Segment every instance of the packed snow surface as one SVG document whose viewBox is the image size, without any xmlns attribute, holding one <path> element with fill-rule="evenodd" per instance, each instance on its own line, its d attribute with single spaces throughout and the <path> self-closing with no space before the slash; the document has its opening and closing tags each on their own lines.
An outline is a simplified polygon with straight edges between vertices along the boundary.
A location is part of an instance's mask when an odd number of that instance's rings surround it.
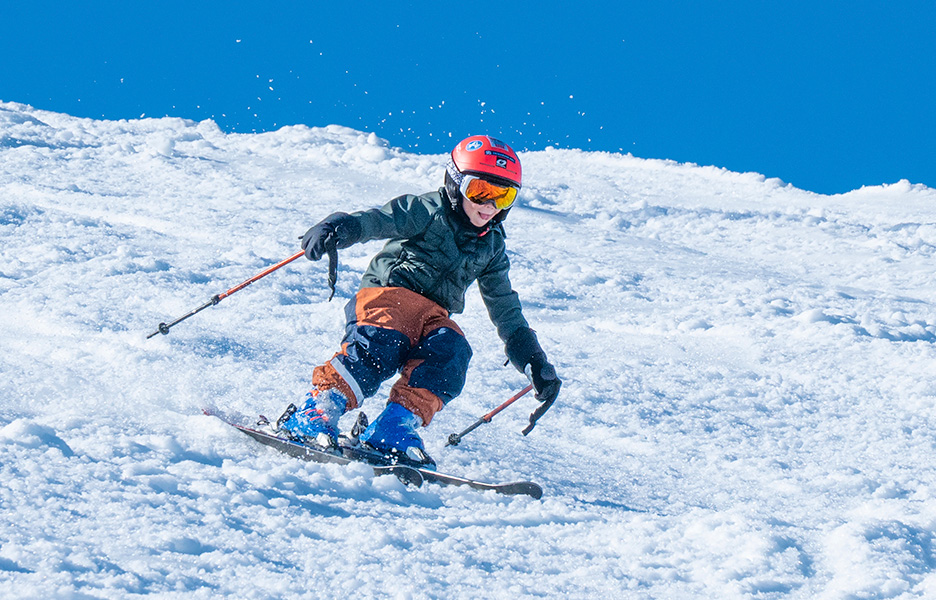
<svg viewBox="0 0 936 600">
<path fill-rule="evenodd" d="M 330 212 L 372 208 L 401 193 L 430 191 L 441 185 L 445 155 L 410 155 L 369 134 L 341 127 L 288 127 L 266 134 L 225 134 L 213 123 L 171 118 L 113 122 L 83 119 L 0 102 L 0 598 L 342 598 L 935 598 L 936 586 L 936 191 L 904 181 L 835 196 L 817 195 L 759 175 L 623 155 L 550 149 L 522 154 L 526 183 L 506 222 L 513 280 L 531 321 L 564 383 L 559 400 L 527 438 L 520 434 L 537 402 L 529 395 L 451 448 L 444 441 L 527 385 L 523 376 L 504 364 L 503 349 L 475 288 L 459 321 L 475 351 L 465 391 L 423 433 L 442 471 L 495 481 L 534 479 L 546 489 L 542 500 L 428 485 L 416 490 L 361 466 L 343 467 L 297 461 L 260 446 L 200 409 L 274 417 L 308 390 L 312 367 L 333 355 L 343 334 L 343 310 L 379 241 L 343 250 L 336 299 L 327 303 L 326 264 L 296 261 L 152 340 L 149 332 L 298 251 L 298 236 Z M 363 407 L 375 416 L 390 384 Z"/>
</svg>

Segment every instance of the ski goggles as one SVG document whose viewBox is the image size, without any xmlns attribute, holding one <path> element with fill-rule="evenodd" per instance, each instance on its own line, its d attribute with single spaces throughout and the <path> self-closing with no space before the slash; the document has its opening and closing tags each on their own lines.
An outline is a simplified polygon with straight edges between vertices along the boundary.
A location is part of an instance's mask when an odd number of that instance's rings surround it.
<svg viewBox="0 0 936 600">
<path fill-rule="evenodd" d="M 499 210 L 505 210 L 511 207 L 515 201 L 518 193 L 518 188 L 513 186 L 502 186 L 473 175 L 465 174 L 459 187 L 463 196 L 473 203 L 480 205 L 485 205 L 491 203 Z"/>
</svg>

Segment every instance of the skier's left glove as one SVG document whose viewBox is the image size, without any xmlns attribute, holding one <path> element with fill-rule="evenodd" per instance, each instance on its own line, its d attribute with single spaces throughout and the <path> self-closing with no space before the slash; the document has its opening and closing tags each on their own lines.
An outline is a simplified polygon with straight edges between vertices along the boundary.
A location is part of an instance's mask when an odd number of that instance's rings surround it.
<svg viewBox="0 0 936 600">
<path fill-rule="evenodd" d="M 532 381 L 536 392 L 535 397 L 542 403 L 530 417 L 530 424 L 524 431 L 524 435 L 530 432 L 537 421 L 552 405 L 558 396 L 562 382 L 558 377 L 553 366 L 548 361 L 544 352 L 539 352 L 533 356 L 525 371 Z"/>
<path fill-rule="evenodd" d="M 525 373 L 532 381 L 536 393 L 536 397 L 541 403 L 530 417 L 530 422 L 527 428 L 523 431 L 524 435 L 528 434 L 535 425 L 537 420 L 550 408 L 557 398 L 562 382 L 557 376 L 554 368 L 548 361 L 545 353 L 540 346 L 533 330 L 529 328 L 522 328 L 514 333 L 507 341 L 506 350 L 509 360 L 517 369 Z"/>
</svg>

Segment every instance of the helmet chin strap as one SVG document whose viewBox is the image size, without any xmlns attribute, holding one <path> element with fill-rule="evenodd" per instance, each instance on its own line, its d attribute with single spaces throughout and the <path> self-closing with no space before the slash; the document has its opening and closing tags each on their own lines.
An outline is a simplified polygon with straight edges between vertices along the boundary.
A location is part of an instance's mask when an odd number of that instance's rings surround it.
<svg viewBox="0 0 936 600">
<path fill-rule="evenodd" d="M 461 206 L 462 195 L 459 188 L 459 184 L 452 176 L 448 170 L 446 170 L 445 177 L 445 190 L 452 208 L 456 213 L 460 212 L 464 212 Z"/>
</svg>

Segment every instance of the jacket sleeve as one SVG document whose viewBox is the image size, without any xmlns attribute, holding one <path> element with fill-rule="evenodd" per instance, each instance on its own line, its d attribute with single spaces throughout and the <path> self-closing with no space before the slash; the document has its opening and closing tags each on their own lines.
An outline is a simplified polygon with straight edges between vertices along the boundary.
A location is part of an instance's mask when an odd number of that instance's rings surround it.
<svg viewBox="0 0 936 600">
<path fill-rule="evenodd" d="M 529 329 L 529 325 L 523 315 L 519 296 L 512 288 L 508 275 L 510 263 L 503 247 L 478 278 L 479 289 L 491 319 L 495 326 L 499 336 L 505 343 L 520 330 Z"/>
<path fill-rule="evenodd" d="M 351 216 L 361 225 L 361 236 L 359 241 L 363 242 L 381 239 L 406 239 L 422 233 L 430 224 L 434 210 L 437 206 L 431 194 L 421 195 L 403 195 L 396 198 L 379 208 L 352 213 Z"/>
</svg>

